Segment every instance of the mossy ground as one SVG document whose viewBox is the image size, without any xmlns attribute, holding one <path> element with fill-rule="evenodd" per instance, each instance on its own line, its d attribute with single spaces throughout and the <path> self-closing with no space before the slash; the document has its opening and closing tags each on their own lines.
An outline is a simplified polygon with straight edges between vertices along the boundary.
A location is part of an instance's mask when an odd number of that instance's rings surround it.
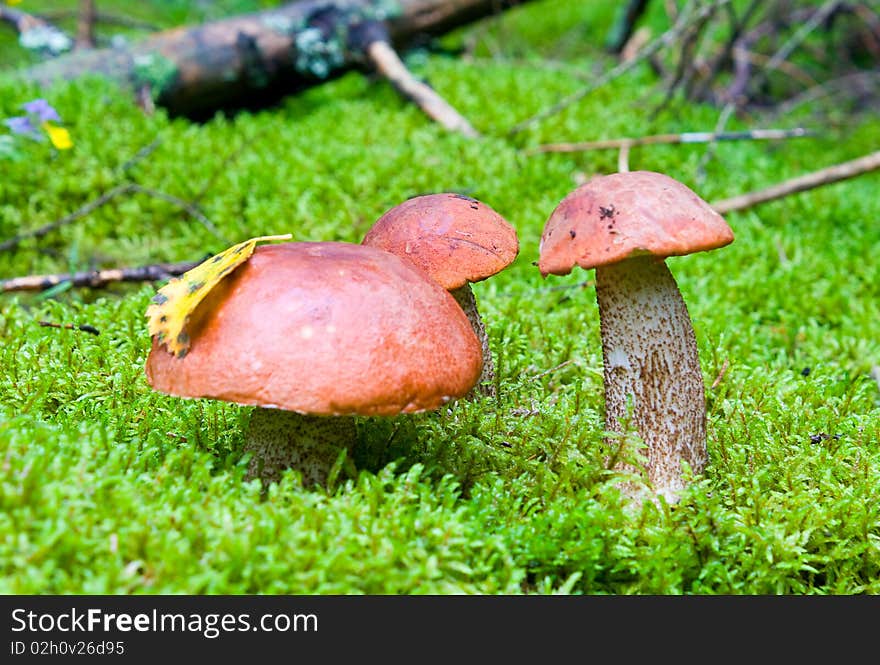
<svg viewBox="0 0 880 665">
<path fill-rule="evenodd" d="M 21 160 L 0 162 L 0 240 L 60 218 L 123 181 L 199 202 L 211 229 L 167 202 L 139 194 L 120 197 L 73 224 L 0 255 L 2 277 L 198 259 L 248 237 L 291 232 L 297 240 L 359 241 L 374 218 L 407 197 L 434 191 L 460 191 L 490 204 L 518 229 L 522 251 L 510 269 L 473 287 L 493 344 L 500 389 L 497 399 L 460 402 L 443 411 L 391 419 L 361 419 L 353 479 L 342 476 L 325 491 L 304 490 L 293 473 L 263 496 L 257 483 L 244 481 L 243 433 L 249 409 L 225 403 L 176 399 L 151 391 L 142 371 L 149 345 L 144 315 L 155 285 L 119 285 L 0 297 L 0 593 L 476 593 L 843 594 L 880 592 L 880 387 L 869 373 L 880 361 L 880 203 L 876 173 L 728 215 L 737 240 L 721 250 L 668 260 L 694 320 L 707 390 L 710 464 L 679 505 L 627 513 L 604 465 L 601 353 L 592 273 L 584 271 L 542 280 L 534 264 L 543 223 L 560 199 L 584 176 L 617 170 L 614 152 L 526 156 L 520 149 L 542 143 L 713 129 L 719 109 L 677 101 L 654 117 L 650 112 L 663 96 L 649 69 L 640 67 L 524 133 L 509 138 L 507 129 L 581 86 L 610 63 L 600 51 L 612 17 L 600 4 L 544 0 L 456 32 L 444 43 L 476 45 L 471 58 L 416 52 L 410 64 L 485 134 L 475 141 L 448 134 L 397 96 L 387 84 L 353 73 L 290 98 L 275 108 L 197 123 L 144 113 L 129 98 L 102 81 L 85 80 L 40 91 L 4 75 L 0 80 L 0 117 L 16 116 L 22 103 L 43 95 L 59 110 L 76 146 L 56 153 L 45 143 L 23 143 Z M 880 118 L 850 115 L 814 104 L 779 118 L 752 115 L 729 127 L 811 125 L 819 136 L 782 142 L 721 142 L 706 161 L 704 145 L 655 146 L 633 150 L 630 168 L 662 171 L 688 184 L 710 202 L 864 154 L 880 142 Z M 198 2 L 166 15 L 141 2 L 146 17 L 161 25 L 200 18 Z M 39 321 L 95 325 L 100 334 L 39 326 Z M 239 2 L 223 9 L 250 9 L 260 4 Z M 151 154 L 129 162 L 146 145 Z"/>
</svg>

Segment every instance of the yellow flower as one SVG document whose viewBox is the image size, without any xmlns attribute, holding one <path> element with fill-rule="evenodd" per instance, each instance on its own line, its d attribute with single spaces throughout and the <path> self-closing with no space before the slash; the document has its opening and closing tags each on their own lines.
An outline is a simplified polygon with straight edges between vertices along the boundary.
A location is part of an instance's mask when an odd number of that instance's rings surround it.
<svg viewBox="0 0 880 665">
<path fill-rule="evenodd" d="M 6 0 L 6 4 L 10 6 L 13 6 L 21 3 L 23 1 L 21 0 Z"/>
<path fill-rule="evenodd" d="M 73 144 L 67 129 L 54 125 L 48 121 L 42 123 L 42 127 L 47 133 L 51 142 L 57 149 L 62 150 L 70 149 Z"/>
</svg>

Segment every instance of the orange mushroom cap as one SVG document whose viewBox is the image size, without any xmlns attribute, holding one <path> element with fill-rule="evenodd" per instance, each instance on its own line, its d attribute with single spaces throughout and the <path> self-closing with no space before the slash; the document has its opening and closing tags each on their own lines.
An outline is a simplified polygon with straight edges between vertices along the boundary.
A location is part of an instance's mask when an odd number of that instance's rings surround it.
<svg viewBox="0 0 880 665">
<path fill-rule="evenodd" d="M 561 201 L 547 221 L 542 234 L 538 266 L 542 275 L 552 274 L 565 275 L 576 265 L 586 269 L 615 263 L 634 256 L 650 254 L 662 258 L 715 249 L 731 243 L 734 238 L 733 232 L 723 218 L 687 186 L 664 174 L 647 171 L 634 171 L 595 177 L 572 192 Z"/>
<path fill-rule="evenodd" d="M 466 395 L 478 379 L 482 365 L 481 347 L 465 315 L 450 294 L 407 261 L 375 248 L 341 242 L 296 242 L 257 247 L 249 260 L 213 289 L 192 315 L 188 325 L 192 346 L 184 358 L 176 358 L 154 339 L 145 369 L 150 384 L 159 391 L 185 397 L 203 397 L 319 415 L 391 415 L 437 408 L 450 399 Z"/>
<path fill-rule="evenodd" d="M 516 258 L 519 248 L 516 232 L 512 225 L 485 203 L 463 195 L 451 193 L 439 193 L 419 196 L 407 200 L 390 209 L 380 217 L 363 239 L 362 244 L 379 248 L 410 260 L 448 290 L 459 288 L 470 282 L 481 281 L 501 271 Z"/>
</svg>

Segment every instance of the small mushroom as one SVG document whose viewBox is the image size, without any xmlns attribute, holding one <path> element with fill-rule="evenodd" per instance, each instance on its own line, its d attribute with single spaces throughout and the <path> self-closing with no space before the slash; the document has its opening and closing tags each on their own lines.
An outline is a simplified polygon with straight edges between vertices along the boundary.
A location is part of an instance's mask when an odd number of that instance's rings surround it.
<svg viewBox="0 0 880 665">
<path fill-rule="evenodd" d="M 494 394 L 494 366 L 488 337 L 470 283 L 482 281 L 504 269 L 516 258 L 519 248 L 516 230 L 503 217 L 486 204 L 467 196 L 453 193 L 437 193 L 410 198 L 387 211 L 378 219 L 363 239 L 362 244 L 379 248 L 411 261 L 452 294 L 467 316 L 482 346 L 483 370 L 477 387 L 485 396 Z"/>
<path fill-rule="evenodd" d="M 707 462 L 705 397 L 696 339 L 687 308 L 664 258 L 724 247 L 734 240 L 733 232 L 722 217 L 685 185 L 661 173 L 637 171 L 595 177 L 566 196 L 551 214 L 542 233 L 538 266 L 542 276 L 569 274 L 575 265 L 585 269 L 595 268 L 604 367 L 605 429 L 620 433 L 629 416 L 647 446 L 647 479 L 654 492 L 676 503 L 684 486 L 681 463 L 686 462 L 696 474 L 702 472 Z M 637 500 L 638 490 L 629 486 L 625 491 Z"/>
<path fill-rule="evenodd" d="M 306 485 L 322 485 L 342 449 L 350 449 L 356 441 L 355 416 L 389 416 L 435 409 L 470 392 L 481 372 L 481 349 L 465 315 L 446 291 L 407 261 L 377 249 L 341 242 L 294 242 L 255 248 L 253 255 L 208 294 L 189 319 L 190 351 L 181 359 L 172 355 L 154 338 L 144 371 L 155 390 L 182 397 L 219 399 L 245 405 L 255 405 L 246 435 L 246 450 L 253 454 L 247 476 L 269 482 L 278 479 L 285 468 L 298 468 Z"/>
</svg>

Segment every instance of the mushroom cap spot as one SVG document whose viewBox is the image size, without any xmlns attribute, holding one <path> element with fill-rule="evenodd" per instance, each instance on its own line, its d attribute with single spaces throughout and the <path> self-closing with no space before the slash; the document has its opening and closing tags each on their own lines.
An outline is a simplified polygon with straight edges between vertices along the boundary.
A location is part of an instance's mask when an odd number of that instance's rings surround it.
<svg viewBox="0 0 880 665">
<path fill-rule="evenodd" d="M 684 184 L 664 174 L 647 171 L 633 171 L 595 177 L 566 196 L 548 218 L 542 233 L 538 266 L 542 275 L 553 274 L 566 275 L 577 265 L 585 269 L 612 264 L 639 255 L 653 255 L 659 258 L 684 255 L 725 246 L 734 240 L 733 232 L 720 214 Z"/>
<path fill-rule="evenodd" d="M 515 228 L 488 205 L 472 198 L 452 193 L 436 193 L 411 198 L 386 211 L 376 222 L 363 239 L 362 244 L 379 248 L 410 260 L 448 290 L 459 288 L 469 282 L 481 281 L 501 271 L 515 259 L 520 248 Z"/>
<path fill-rule="evenodd" d="M 257 247 L 250 259 L 210 292 L 191 316 L 188 327 L 193 344 L 184 358 L 175 358 L 154 339 L 145 369 L 149 383 L 158 391 L 184 397 L 207 397 L 248 405 L 258 405 L 317 415 L 393 415 L 438 408 L 449 400 L 466 395 L 478 380 L 482 367 L 482 349 L 464 313 L 449 293 L 406 260 L 374 248 L 342 242 L 297 242 Z"/>
</svg>

